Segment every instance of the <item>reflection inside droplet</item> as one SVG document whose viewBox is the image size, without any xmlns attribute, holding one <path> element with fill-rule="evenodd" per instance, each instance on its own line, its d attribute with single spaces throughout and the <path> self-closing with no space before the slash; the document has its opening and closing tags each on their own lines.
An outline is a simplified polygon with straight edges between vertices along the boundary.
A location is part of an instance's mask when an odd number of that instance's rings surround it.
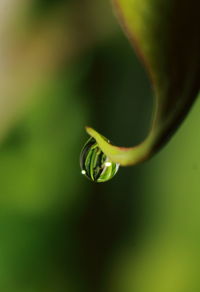
<svg viewBox="0 0 200 292">
<path fill-rule="evenodd" d="M 95 139 L 94 138 L 90 138 L 86 143 L 83 148 L 80 155 L 80 159 L 81 173 L 88 178 L 93 181 L 98 182 L 105 182 L 113 178 L 117 172 L 119 168 L 119 164 L 117 164 L 111 161 L 102 151 L 99 147 Z"/>
</svg>

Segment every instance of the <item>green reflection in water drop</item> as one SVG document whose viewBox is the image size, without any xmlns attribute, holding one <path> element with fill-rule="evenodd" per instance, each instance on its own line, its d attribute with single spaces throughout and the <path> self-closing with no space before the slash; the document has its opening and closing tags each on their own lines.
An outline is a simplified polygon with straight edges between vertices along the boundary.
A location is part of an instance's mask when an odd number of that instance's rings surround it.
<svg viewBox="0 0 200 292">
<path fill-rule="evenodd" d="M 102 151 L 99 147 L 95 139 L 94 138 L 90 138 L 86 143 L 83 148 L 80 155 L 80 161 L 81 173 L 89 179 L 95 182 L 105 182 L 113 178 L 117 172 L 119 168 L 119 164 L 117 164 L 111 161 Z"/>
</svg>

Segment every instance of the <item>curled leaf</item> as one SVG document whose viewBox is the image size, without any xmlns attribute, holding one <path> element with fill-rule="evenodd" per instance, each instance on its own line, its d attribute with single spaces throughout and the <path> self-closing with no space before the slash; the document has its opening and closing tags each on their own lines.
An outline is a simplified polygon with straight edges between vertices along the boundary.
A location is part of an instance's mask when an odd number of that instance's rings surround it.
<svg viewBox="0 0 200 292">
<path fill-rule="evenodd" d="M 200 86 L 200 23 L 199 18 L 200 4 L 200 0 L 113 0 L 114 7 L 121 24 L 129 39 L 133 45 L 147 70 L 151 80 L 155 95 L 155 106 L 151 128 L 147 137 L 143 142 L 135 147 L 125 148 L 112 145 L 106 142 L 98 132 L 91 128 L 86 128 L 88 134 L 95 138 L 103 152 L 114 162 L 119 163 L 124 166 L 140 163 L 153 155 L 164 146 L 166 142 L 170 139 L 189 111 L 198 94 Z"/>
</svg>

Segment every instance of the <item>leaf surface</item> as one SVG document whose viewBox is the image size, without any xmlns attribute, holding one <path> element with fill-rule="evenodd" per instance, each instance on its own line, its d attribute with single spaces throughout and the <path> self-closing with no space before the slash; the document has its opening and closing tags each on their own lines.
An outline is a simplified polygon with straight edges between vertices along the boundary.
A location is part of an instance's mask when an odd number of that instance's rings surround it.
<svg viewBox="0 0 200 292">
<path fill-rule="evenodd" d="M 98 132 L 91 128 L 86 128 L 88 134 L 94 137 L 102 150 L 111 160 L 124 166 L 137 164 L 149 158 L 162 148 L 172 136 L 183 120 L 189 111 L 198 94 L 200 86 L 200 21 L 199 17 L 200 5 L 200 0 L 113 0 L 113 5 L 121 25 L 145 67 L 149 75 L 154 92 L 155 98 L 154 113 L 151 127 L 148 135 L 142 143 L 134 147 L 127 148 L 114 146 L 106 142 Z"/>
</svg>

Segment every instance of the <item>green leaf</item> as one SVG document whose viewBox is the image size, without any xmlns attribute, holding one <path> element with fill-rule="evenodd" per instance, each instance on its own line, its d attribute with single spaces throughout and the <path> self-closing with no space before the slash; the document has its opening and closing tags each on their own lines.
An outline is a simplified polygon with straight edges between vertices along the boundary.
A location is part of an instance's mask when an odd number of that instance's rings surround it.
<svg viewBox="0 0 200 292">
<path fill-rule="evenodd" d="M 183 120 L 189 111 L 198 94 L 200 86 L 200 23 L 199 18 L 200 4 L 200 0 L 113 0 L 114 8 L 122 26 L 129 39 L 147 70 L 151 81 L 155 96 L 155 102 L 152 126 L 146 139 L 140 144 L 135 147 L 125 148 L 112 145 L 105 141 L 100 134 L 93 129 L 88 127 L 86 129 L 89 134 L 94 137 L 102 150 L 113 162 L 119 163 L 124 166 L 136 164 L 146 160 L 160 150 L 172 136 Z"/>
</svg>

